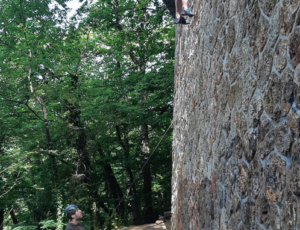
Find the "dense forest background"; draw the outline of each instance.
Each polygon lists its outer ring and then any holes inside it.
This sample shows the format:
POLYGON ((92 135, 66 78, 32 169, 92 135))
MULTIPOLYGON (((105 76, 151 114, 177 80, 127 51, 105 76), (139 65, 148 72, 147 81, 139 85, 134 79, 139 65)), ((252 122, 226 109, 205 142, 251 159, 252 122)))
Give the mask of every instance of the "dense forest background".
POLYGON ((86 0, 71 20, 66 18, 68 10, 65 0, 1 0, 0 5, 0 177, 0 230, 17 229, 63 229, 67 221, 62 211, 69 203, 76 203, 84 212, 83 223, 87 229, 110 229, 119 226, 152 222, 165 211, 171 210, 171 131, 169 130, 150 159, 149 157, 171 124, 172 117, 174 48, 174 29, 169 11, 166 4, 157 0, 103 0, 93 3, 86 0))

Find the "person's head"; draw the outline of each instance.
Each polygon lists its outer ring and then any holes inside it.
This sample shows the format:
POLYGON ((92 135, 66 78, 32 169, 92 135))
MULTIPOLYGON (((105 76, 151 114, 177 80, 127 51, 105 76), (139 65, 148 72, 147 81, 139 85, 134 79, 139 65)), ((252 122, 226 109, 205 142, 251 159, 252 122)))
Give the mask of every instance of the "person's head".
POLYGON ((72 205, 68 205, 64 211, 64 212, 66 215, 68 219, 72 221, 74 219, 79 219, 83 217, 82 212, 78 207, 77 205, 71 204, 72 205))

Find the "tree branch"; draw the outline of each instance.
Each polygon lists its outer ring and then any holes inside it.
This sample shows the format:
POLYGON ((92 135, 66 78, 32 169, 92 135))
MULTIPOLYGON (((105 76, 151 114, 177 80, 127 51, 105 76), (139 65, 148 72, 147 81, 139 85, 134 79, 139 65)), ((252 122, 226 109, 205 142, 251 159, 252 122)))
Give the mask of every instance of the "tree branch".
POLYGON ((116 127, 116 131, 118 142, 119 142, 121 146, 124 151, 125 152, 126 152, 126 148, 124 144, 122 139, 121 138, 120 129, 118 125, 116 127))
POLYGON ((29 103, 19 102, 21 101, 16 101, 8 99, 2 99, 0 102, 11 102, 19 104, 24 105, 40 120, 43 121, 45 120, 39 116, 28 104, 29 103))
POLYGON ((80 54, 80 57, 79 57, 75 71, 75 73, 76 75, 79 69, 80 63, 82 59, 84 54, 87 50, 87 46, 89 39, 90 31, 90 27, 88 27, 88 31, 86 40, 84 49, 82 51, 80 54))

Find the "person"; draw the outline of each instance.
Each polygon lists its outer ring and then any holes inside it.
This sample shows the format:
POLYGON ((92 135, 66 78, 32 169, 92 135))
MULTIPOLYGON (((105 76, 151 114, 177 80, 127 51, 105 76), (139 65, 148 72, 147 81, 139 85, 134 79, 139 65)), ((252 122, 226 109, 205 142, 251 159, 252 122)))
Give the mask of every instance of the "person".
POLYGON ((85 230, 83 226, 78 220, 82 218, 83 216, 82 211, 79 209, 77 205, 71 204, 72 205, 68 205, 65 209, 64 212, 69 220, 69 224, 67 226, 65 230, 85 230))
POLYGON ((193 12, 192 14, 189 8, 188 10, 188 0, 176 0, 176 16, 175 14, 174 24, 191 24, 182 16, 187 16, 192 17, 194 16, 193 12))

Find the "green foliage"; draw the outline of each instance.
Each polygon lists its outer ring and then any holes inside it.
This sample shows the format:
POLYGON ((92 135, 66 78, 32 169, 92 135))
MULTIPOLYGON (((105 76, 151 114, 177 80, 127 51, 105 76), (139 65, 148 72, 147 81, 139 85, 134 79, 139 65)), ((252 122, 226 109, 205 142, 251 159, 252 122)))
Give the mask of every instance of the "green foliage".
POLYGON ((36 229, 36 226, 19 226, 15 228, 12 229, 15 230, 32 230, 36 229))
POLYGON ((43 229, 51 229, 59 227, 60 230, 61 228, 60 226, 64 225, 60 222, 57 222, 53 220, 46 220, 48 221, 44 221, 40 222, 42 230, 43 229))
MULTIPOLYGON (((170 25, 171 20, 164 12, 166 8, 157 1, 110 0, 99 1, 91 6, 85 3, 75 16, 79 23, 66 22, 66 0, 56 1, 61 5, 49 8, 50 0, 35 1, 14 0, 0 2, 1 15, 0 20, 0 61, 0 120, 0 205, 5 211, 5 227, 16 229, 39 228, 62 230, 65 219, 63 209, 68 203, 77 203, 84 212, 83 223, 87 229, 105 227, 109 229, 119 225, 133 224, 135 202, 139 213, 144 210, 143 183, 140 171, 146 159, 141 147, 141 125, 148 125, 149 147, 152 152, 171 123, 172 117, 173 83, 174 27, 170 25), (110 166, 120 191, 115 194, 107 170, 110 166), (121 211, 114 212, 116 205, 120 200, 120 192, 125 196, 121 211), (134 183, 136 191, 128 193, 132 178, 130 174, 139 179, 134 183), (10 213, 11 209, 15 212, 17 224, 10 213), (156 6, 156 12, 147 9, 156 6)), ((149 162, 151 169, 153 207, 155 216, 170 208, 171 186, 171 134, 170 130, 149 162)))

